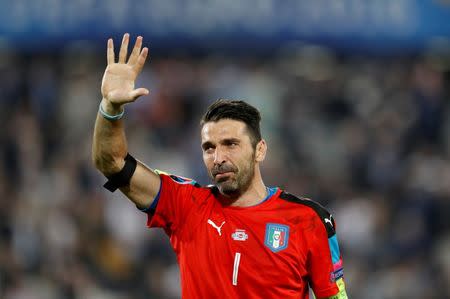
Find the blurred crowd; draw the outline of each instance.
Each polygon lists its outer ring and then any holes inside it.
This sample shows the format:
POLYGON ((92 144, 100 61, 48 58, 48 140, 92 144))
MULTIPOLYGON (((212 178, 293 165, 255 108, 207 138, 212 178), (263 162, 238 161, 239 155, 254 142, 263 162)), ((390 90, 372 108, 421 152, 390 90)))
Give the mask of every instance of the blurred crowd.
MULTIPOLYGON (((450 299, 450 65, 444 57, 429 55, 417 55, 413 57, 368 57, 337 54, 321 47, 292 45, 268 56, 191 55, 179 53, 151 57, 136 85, 150 88, 151 94, 126 107, 125 119, 130 153, 151 167, 195 179, 204 185, 209 183, 201 158, 199 119, 207 105, 218 98, 243 99, 259 108, 263 116, 262 130, 269 146, 268 156, 262 167, 266 185, 280 187, 297 195, 312 198, 328 208, 336 220, 349 298, 380 299, 450 299)), ((19 54, 5 48, 0 51, 0 197, 0 298, 9 299, 171 299, 180 297, 178 267, 168 239, 161 230, 146 228, 146 216, 118 192, 110 193, 101 186, 106 180, 93 166, 90 155, 93 127, 100 99, 100 84, 106 60, 103 52, 82 44, 75 44, 55 54, 19 54)))

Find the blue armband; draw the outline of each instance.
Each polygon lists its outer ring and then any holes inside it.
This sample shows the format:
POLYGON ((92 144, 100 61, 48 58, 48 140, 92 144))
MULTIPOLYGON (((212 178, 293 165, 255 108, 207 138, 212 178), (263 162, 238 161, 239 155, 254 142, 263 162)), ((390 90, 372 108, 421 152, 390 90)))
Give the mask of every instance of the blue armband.
POLYGON ((124 107, 122 110, 119 114, 113 115, 108 114, 107 112, 103 110, 102 103, 103 102, 100 102, 99 109, 99 113, 106 119, 110 121, 115 121, 121 119, 123 116, 125 111, 124 107))

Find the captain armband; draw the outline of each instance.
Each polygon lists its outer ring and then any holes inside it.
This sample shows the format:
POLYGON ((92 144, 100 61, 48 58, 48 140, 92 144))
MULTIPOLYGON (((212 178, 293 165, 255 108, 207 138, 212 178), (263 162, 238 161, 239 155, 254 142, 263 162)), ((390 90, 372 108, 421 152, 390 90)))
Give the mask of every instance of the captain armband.
POLYGON ((121 171, 109 176, 107 176, 108 180, 103 186, 104 187, 110 191, 113 192, 117 189, 121 187, 123 187, 129 185, 131 179, 136 169, 137 163, 137 162, 135 158, 129 154, 127 154, 127 155, 124 160, 125 160, 125 164, 121 171))

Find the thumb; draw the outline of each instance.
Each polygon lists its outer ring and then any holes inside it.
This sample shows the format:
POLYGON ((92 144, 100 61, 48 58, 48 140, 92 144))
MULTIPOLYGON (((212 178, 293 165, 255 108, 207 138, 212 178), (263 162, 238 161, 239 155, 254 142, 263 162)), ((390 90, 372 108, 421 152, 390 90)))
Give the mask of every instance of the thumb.
POLYGON ((137 88, 129 93, 130 97, 134 99, 135 100, 139 97, 144 95, 148 95, 149 94, 149 90, 145 88, 137 88))

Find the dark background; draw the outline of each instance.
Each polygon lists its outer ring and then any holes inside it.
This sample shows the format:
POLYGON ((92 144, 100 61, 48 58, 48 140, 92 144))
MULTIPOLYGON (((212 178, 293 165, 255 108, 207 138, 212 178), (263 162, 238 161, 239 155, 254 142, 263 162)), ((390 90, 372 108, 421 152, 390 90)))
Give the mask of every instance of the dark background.
POLYGON ((100 84, 106 61, 106 39, 112 35, 118 44, 122 34, 143 35, 151 57, 137 83, 148 88, 152 93, 126 108, 127 133, 131 153, 152 167, 195 179, 204 184, 209 183, 202 163, 198 119, 209 103, 218 98, 244 99, 258 107, 263 115, 263 133, 269 145, 268 156, 262 167, 266 185, 282 187, 295 194, 312 198, 327 207, 336 219, 349 297, 369 299, 450 298, 450 119, 449 114, 450 84, 450 7, 447 1, 282 1, 181 1, 67 1, 57 0, 35 1, 0 1, 0 156, 0 299, 107 299, 180 298, 178 267, 166 236, 161 231, 146 229, 146 217, 118 192, 111 194, 101 187, 105 179, 92 166, 90 154, 93 125, 101 97, 100 84))

